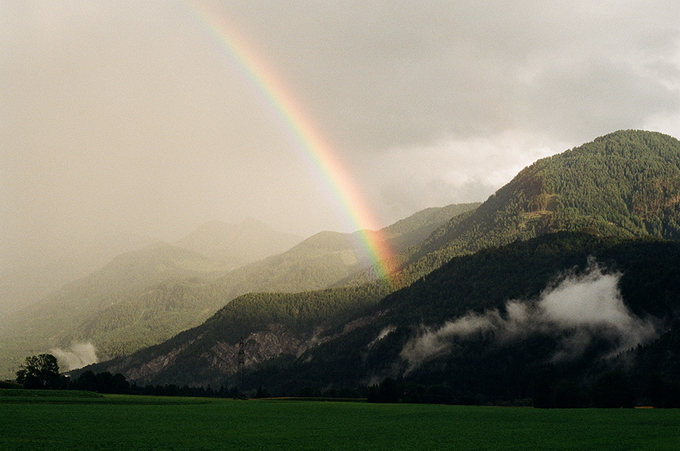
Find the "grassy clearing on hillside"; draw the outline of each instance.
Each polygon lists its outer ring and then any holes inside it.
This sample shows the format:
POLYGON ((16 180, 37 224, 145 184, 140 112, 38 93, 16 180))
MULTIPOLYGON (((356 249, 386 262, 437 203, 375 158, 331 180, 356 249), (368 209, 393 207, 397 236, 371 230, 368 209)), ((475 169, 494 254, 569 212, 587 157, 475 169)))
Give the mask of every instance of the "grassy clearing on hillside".
POLYGON ((240 401, 217 399, 173 398, 107 395, 102 398, 70 398, 73 402, 69 404, 48 401, 69 397, 23 397, 23 402, 6 402, 11 396, 0 396, 0 449, 7 450, 256 450, 398 450, 469 449, 489 450, 550 449, 598 449, 676 449, 680 435, 680 410, 595 409, 543 410, 527 408, 473 407, 403 404, 393 405, 358 403, 261 400, 240 401))

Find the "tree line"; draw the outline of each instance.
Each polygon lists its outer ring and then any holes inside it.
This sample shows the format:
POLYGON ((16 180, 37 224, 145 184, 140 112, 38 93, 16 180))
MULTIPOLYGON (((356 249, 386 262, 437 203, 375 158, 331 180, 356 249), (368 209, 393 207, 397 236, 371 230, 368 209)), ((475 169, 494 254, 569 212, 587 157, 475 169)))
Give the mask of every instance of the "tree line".
POLYGON ((637 405, 642 405, 660 408, 680 408, 680 380, 667 378, 657 373, 649 374, 640 386, 636 386, 634 379, 621 370, 614 370, 602 374, 589 386, 580 385, 570 379, 551 377, 545 374, 539 374, 534 384, 532 396, 527 398, 508 400, 492 399, 480 393, 460 392, 445 384, 424 385, 402 379, 385 378, 380 384, 369 387, 366 401, 377 403, 417 403, 436 404, 481 405, 486 404, 516 406, 532 406, 540 408, 631 408, 637 405))
MULTIPOLYGON (((659 373, 649 373, 643 382, 621 370, 613 370, 602 374, 589 386, 578 385, 573 379, 557 377, 554 368, 546 367, 537 372, 530 397, 510 400, 492 399, 482 393, 462 392, 444 384, 426 385, 402 378, 385 378, 381 383, 367 387, 349 388, 330 388, 324 391, 315 386, 305 386, 294 396, 310 398, 365 398, 369 403, 411 403, 434 404, 532 406, 542 408, 624 408, 642 404, 662 408, 680 408, 680 380, 669 378, 659 373)), ((122 374, 118 373, 85 371, 73 379, 59 373, 57 360, 52 354, 42 354, 28 357, 23 366, 17 373, 17 382, 27 389, 45 389, 82 390, 105 394, 130 394, 155 396, 245 398, 247 394, 235 386, 218 388, 172 384, 139 386, 134 383, 130 384, 122 374)), ((261 385, 255 393, 248 393, 249 397, 268 398, 272 394, 261 385)))
MULTIPOLYGON (((60 373, 57 358, 51 354, 40 354, 27 357, 22 367, 16 374, 16 382, 26 389, 61 390, 81 390, 107 394, 127 394, 165 396, 207 397, 239 398, 243 396, 237 387, 222 387, 213 390, 210 386, 204 387, 180 386, 173 384, 139 386, 128 381, 125 376, 119 373, 85 371, 75 378, 60 373)), ((268 392, 261 387, 256 394, 257 397, 268 397, 268 392)))

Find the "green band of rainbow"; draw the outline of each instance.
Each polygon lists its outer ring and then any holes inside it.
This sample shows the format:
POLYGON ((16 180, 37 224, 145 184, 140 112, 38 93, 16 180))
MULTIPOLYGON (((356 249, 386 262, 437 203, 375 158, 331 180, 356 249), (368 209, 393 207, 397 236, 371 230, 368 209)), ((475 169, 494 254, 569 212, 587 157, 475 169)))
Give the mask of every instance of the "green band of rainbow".
POLYGON ((189 12, 194 15, 227 56, 238 68, 261 98, 273 110, 276 117, 292 135, 297 147, 309 161, 325 182, 353 226, 377 277, 385 279, 391 283, 391 275, 395 273, 395 255, 384 236, 359 190, 332 147, 315 126, 302 107, 276 74, 255 52, 221 13, 213 9, 208 5, 197 0, 185 1, 189 12))

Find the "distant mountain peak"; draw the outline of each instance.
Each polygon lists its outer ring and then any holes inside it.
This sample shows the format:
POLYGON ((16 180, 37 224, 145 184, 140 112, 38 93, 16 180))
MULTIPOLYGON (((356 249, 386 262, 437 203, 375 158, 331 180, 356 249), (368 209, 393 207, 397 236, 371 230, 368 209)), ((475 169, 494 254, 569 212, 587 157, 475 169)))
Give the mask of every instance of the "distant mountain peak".
POLYGON ((268 257, 285 251, 301 241, 302 237, 295 235, 276 231, 268 225, 256 219, 248 218, 237 224, 232 224, 215 220, 204 223, 189 234, 174 243, 176 245, 194 251, 209 257, 229 267, 236 267, 268 257))

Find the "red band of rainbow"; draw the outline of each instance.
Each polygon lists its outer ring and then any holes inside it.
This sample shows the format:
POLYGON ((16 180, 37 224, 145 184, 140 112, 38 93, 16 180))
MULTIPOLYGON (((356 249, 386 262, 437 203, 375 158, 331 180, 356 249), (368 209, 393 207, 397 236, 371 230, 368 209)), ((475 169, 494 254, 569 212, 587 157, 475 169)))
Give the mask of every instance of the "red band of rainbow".
POLYGON ((275 72, 240 35, 221 12, 198 0, 187 0, 186 4, 190 13, 198 20, 231 61, 235 65, 260 98, 275 111, 276 117, 292 135, 296 146, 318 171, 342 209, 353 227, 377 277, 392 283, 391 275, 395 274, 396 266, 395 255, 358 188, 331 145, 323 136, 291 93, 290 88, 284 85, 275 72))

